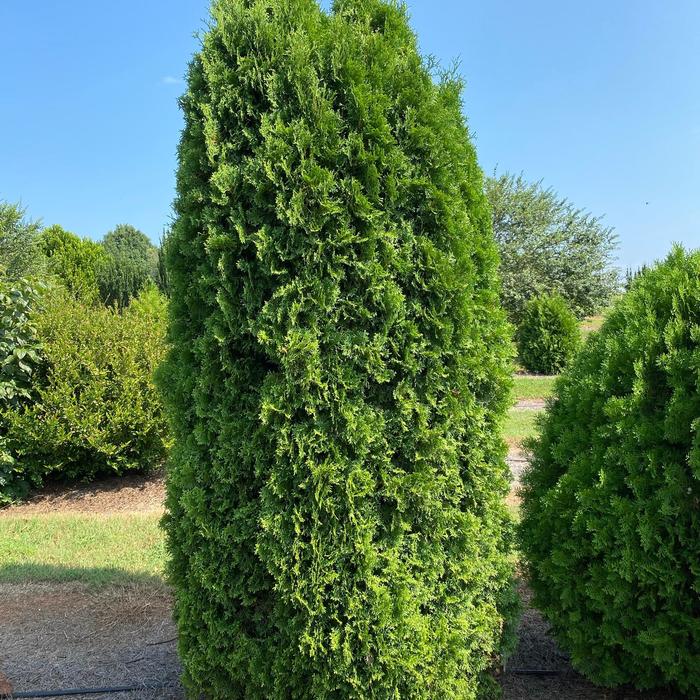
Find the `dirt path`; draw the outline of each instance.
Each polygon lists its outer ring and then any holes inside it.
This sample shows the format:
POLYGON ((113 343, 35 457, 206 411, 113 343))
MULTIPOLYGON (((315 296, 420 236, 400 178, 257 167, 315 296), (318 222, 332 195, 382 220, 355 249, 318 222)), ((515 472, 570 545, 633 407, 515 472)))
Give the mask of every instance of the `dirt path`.
POLYGON ((521 399, 517 401, 513 407, 514 410, 543 410, 546 406, 546 399, 532 398, 534 399, 521 399))

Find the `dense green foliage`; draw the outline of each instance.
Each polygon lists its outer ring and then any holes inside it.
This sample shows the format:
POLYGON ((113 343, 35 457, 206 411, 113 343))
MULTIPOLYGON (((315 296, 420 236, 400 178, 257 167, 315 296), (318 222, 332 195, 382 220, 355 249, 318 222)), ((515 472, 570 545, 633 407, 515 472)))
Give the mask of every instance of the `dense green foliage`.
POLYGON ((27 219, 24 210, 18 205, 0 201, 0 273, 4 278, 15 280, 25 277, 33 277, 42 271, 43 261, 39 248, 38 239, 42 224, 27 219))
POLYGON ((95 301, 100 297, 97 282, 99 271, 107 260, 107 256, 102 246, 88 239, 83 239, 57 225, 53 225, 42 230, 39 239, 41 249, 47 260, 47 271, 54 276, 70 291, 72 295, 87 302, 95 301))
POLYGON ((700 695, 700 383, 700 252, 689 254, 677 248, 663 264, 639 277, 556 385, 555 398, 543 423, 541 437, 531 445, 533 460, 523 492, 522 542, 537 606, 543 611, 575 667, 595 681, 606 685, 633 684, 642 689, 671 682, 692 698, 700 695))
POLYGON ((507 324, 498 307, 497 258, 481 176, 461 113, 460 84, 448 75, 436 83, 418 52, 402 8, 379 0, 342 0, 326 15, 313 0, 218 0, 201 51, 191 63, 188 91, 181 101, 186 122, 179 150, 177 218, 167 245, 173 350, 160 375, 176 437, 169 469, 166 525, 185 683, 193 697, 262 699, 474 699, 505 638, 511 639, 514 601, 505 497, 509 480, 499 428, 509 399, 510 347, 507 324))
POLYGON ((524 306, 516 334, 519 360, 526 369, 532 372, 544 374, 555 374, 561 371, 569 362, 581 344, 581 333, 577 320, 562 297, 555 295, 541 295, 528 301, 524 306))
POLYGON ((145 234, 128 224, 121 224, 105 235, 102 245, 107 258, 99 269, 98 282, 101 298, 106 305, 116 305, 123 308, 149 284, 158 281, 158 249, 153 245, 145 234))
POLYGON ((157 251, 157 268, 156 283, 159 289, 167 296, 169 295, 169 282, 167 266, 167 248, 169 240, 170 232, 169 230, 165 230, 162 235, 160 240, 160 244, 157 251))
POLYGON ((525 303, 531 298, 544 293, 561 295, 578 318, 594 314, 607 306, 619 287, 618 272, 612 267, 613 255, 618 240, 611 229, 603 225, 601 219, 582 211, 550 189, 544 189, 540 183, 529 183, 521 176, 505 175, 486 179, 486 192, 491 207, 494 232, 500 250, 503 305, 514 320, 518 321, 525 303))
MULTIPOLYGON (((25 280, 9 281, 3 278, 0 282, 0 416, 5 410, 18 409, 32 399, 32 388, 42 365, 41 350, 34 318, 39 300, 39 291, 25 280)), ((6 446, 4 423, 0 419, 0 506, 17 495, 12 476, 16 468, 14 457, 6 446)))
POLYGON ((110 308, 92 305, 77 300, 60 287, 43 294, 41 311, 34 315, 35 333, 41 344, 43 380, 32 384, 32 400, 2 411, 0 418, 5 446, 12 458, 1 489, 5 498, 20 496, 28 487, 40 485, 46 476, 88 479, 98 474, 116 474, 155 467, 164 460, 166 433, 160 400, 152 381, 152 372, 163 356, 166 315, 164 301, 156 290, 147 291, 122 313, 110 308))

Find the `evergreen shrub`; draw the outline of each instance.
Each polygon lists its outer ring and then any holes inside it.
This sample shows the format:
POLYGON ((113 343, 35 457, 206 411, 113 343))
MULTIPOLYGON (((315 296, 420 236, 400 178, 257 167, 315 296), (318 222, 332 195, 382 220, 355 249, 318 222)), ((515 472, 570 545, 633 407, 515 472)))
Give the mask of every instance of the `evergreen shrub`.
POLYGON ((505 642, 511 643, 514 596, 511 580, 510 523, 503 504, 509 481, 499 429, 509 400, 511 357, 508 326, 498 304, 497 257, 479 168, 461 112, 461 84, 450 74, 435 80, 431 64, 420 57, 403 8, 380 0, 340 0, 325 14, 314 0, 221 0, 214 2, 210 26, 189 71, 188 89, 181 101, 186 124, 180 144, 176 218, 166 251, 171 303, 171 353, 160 374, 176 439, 168 471, 166 526, 185 683, 192 697, 264 699, 474 698, 505 642))
POLYGON ((528 371, 545 374, 555 374, 561 371, 573 357, 581 342, 581 335, 577 320, 561 296, 544 294, 530 299, 524 306, 522 314, 516 333, 516 338, 520 362, 528 371))
POLYGON ((106 234, 101 244, 105 255, 105 260, 99 268, 97 280, 101 299, 107 305, 116 305, 120 308, 124 308, 145 288, 159 280, 158 265, 158 250, 144 233, 129 224, 121 224, 106 234))
POLYGON ((629 292, 617 303, 599 332, 591 336, 578 356, 556 384, 555 396, 541 427, 541 436, 530 444, 533 458, 523 491, 522 548, 526 558, 536 606, 543 611, 575 667, 597 683, 609 686, 632 684, 642 689, 670 683, 689 697, 700 697, 700 292, 700 252, 687 253, 677 247, 664 262, 633 281, 629 292))

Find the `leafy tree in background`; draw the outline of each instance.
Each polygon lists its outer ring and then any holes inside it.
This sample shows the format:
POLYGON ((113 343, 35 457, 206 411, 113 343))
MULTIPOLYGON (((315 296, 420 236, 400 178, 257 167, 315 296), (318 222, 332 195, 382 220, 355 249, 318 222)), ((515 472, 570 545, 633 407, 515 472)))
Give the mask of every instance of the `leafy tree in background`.
POLYGON ((192 697, 317 700, 345 699, 466 700, 475 698, 510 634, 514 604, 508 518, 504 505, 509 480, 499 428, 508 404, 512 353, 507 324, 498 304, 497 258, 482 178, 461 112, 461 84, 448 75, 436 82, 419 52, 402 6, 377 0, 341 0, 326 14, 314 0, 216 0, 202 49, 190 66, 188 91, 181 101, 186 123, 180 144, 176 220, 166 248, 171 296, 171 355, 159 374, 176 437, 168 472, 166 529, 185 683, 192 697))
POLYGON ((43 268, 43 258, 40 251, 38 238, 41 230, 40 222, 27 219, 25 210, 15 203, 0 202, 0 272, 7 278, 15 280, 25 277, 32 277, 42 272, 43 268))
POLYGON ((88 239, 83 239, 57 225, 45 228, 40 235, 40 247, 47 260, 47 271, 59 279, 64 286, 76 297, 88 302, 94 301, 99 298, 99 290, 97 282, 102 266, 106 263, 108 257, 103 247, 99 244, 88 239))
POLYGON ((108 305, 115 304, 121 308, 125 308, 134 297, 151 282, 158 282, 158 251, 145 234, 129 224, 120 224, 112 231, 106 234, 102 242, 102 246, 107 257, 99 269, 98 284, 102 301, 108 305))
POLYGON ((486 192, 491 208, 494 233, 500 250, 503 305, 514 320, 518 321, 524 305, 530 298, 545 293, 557 293, 563 297, 578 318, 597 313, 606 306, 619 288, 618 272, 612 266, 617 239, 612 229, 603 225, 601 219, 579 209, 550 189, 543 189, 541 182, 529 183, 520 175, 505 174, 486 179, 486 192))

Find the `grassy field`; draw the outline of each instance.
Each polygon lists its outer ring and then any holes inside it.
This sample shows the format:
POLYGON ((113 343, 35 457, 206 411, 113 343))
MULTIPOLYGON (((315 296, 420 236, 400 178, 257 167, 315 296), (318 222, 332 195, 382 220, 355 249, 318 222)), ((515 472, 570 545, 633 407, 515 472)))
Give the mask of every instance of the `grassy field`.
POLYGON ((609 309, 606 309, 599 315, 588 317, 581 321, 580 324, 581 333, 584 340, 591 333, 600 329, 605 319, 609 309))
POLYGON ((521 375, 519 374, 514 376, 514 396, 515 400, 545 399, 552 394, 556 376, 540 375, 521 375))
POLYGON ((509 445, 515 445, 519 444, 525 439, 534 435, 536 430, 536 422, 537 416, 543 411, 536 409, 525 409, 515 410, 509 412, 504 428, 504 438, 509 445))
MULTIPOLYGON (((114 513, 94 514, 62 512, 31 515, 7 515, 0 517, 0 583, 39 581, 58 582, 77 581, 97 585, 138 581, 162 582, 165 556, 163 532, 158 527, 159 514, 114 513)), ((509 413, 503 430, 508 445, 515 446, 534 433, 536 418, 541 410, 526 408, 513 409, 509 413)), ((514 378, 514 401, 545 399, 551 395, 556 377, 517 374, 514 378)))
POLYGON ((165 553, 163 535, 158 525, 159 515, 141 514, 109 514, 52 513, 33 516, 3 516, 0 520, 0 582, 50 581, 54 582, 77 581, 90 584, 98 584, 162 580, 165 553))

